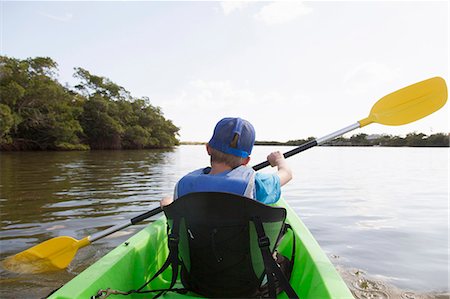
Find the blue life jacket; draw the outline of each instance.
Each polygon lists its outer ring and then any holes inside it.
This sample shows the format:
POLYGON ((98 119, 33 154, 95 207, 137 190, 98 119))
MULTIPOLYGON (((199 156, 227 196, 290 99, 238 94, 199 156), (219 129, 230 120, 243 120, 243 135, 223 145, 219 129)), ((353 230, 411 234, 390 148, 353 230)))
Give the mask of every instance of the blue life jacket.
POLYGON ((221 192, 230 193, 251 198, 255 198, 255 172, 252 167, 240 166, 237 168, 217 174, 209 174, 211 169, 209 167, 193 171, 182 178, 178 183, 175 190, 175 199, 189 193, 200 192, 221 192))

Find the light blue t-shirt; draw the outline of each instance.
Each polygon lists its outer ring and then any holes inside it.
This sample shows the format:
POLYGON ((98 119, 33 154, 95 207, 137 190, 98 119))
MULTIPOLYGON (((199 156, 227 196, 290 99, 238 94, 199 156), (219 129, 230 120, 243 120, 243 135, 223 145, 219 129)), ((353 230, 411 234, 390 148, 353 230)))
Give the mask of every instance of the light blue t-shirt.
POLYGON ((261 202, 265 204, 272 204, 277 202, 281 196, 281 192, 280 179, 278 175, 274 173, 269 174, 267 173, 255 173, 255 196, 256 200, 261 202))

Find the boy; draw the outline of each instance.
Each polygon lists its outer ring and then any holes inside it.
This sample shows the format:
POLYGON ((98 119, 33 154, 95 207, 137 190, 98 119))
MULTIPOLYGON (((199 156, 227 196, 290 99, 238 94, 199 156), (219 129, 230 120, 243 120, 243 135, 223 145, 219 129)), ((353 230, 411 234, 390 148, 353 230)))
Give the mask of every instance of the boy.
POLYGON ((292 179, 292 172, 290 168, 287 164, 284 157, 279 151, 271 153, 267 158, 272 167, 277 166, 277 172, 272 174, 256 173, 252 168, 247 166, 250 160, 250 156, 255 140, 255 131, 252 125, 246 120, 239 118, 224 118, 216 124, 211 140, 207 143, 206 148, 207 152, 210 157, 211 167, 202 168, 192 172, 183 177, 176 185, 173 198, 168 197, 161 200, 161 206, 168 205, 176 199, 188 193, 197 192, 225 192, 232 193, 251 198, 266 204, 271 204, 276 202, 280 198, 281 192, 280 188, 292 179))

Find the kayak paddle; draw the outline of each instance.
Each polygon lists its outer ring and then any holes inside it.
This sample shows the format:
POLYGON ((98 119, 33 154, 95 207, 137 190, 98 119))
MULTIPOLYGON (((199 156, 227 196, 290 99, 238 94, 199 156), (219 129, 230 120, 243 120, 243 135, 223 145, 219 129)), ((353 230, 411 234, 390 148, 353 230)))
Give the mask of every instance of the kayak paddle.
POLYGON ((135 224, 162 212, 162 209, 159 207, 137 216, 124 223, 116 225, 105 230, 79 240, 66 236, 56 237, 41 243, 17 254, 6 258, 2 263, 3 267, 13 272, 24 273, 40 273, 58 270, 66 268, 70 263, 79 249, 88 245, 95 241, 127 227, 135 224))
MULTIPOLYGON (((409 86, 392 93, 382 98, 372 107, 369 116, 349 126, 323 137, 307 142, 292 150, 284 153, 284 157, 289 157, 313 147, 327 142, 346 133, 373 123, 388 125, 403 125, 420 119, 438 110, 445 105, 447 98, 447 88, 444 79, 435 77, 409 86)), ((97 233, 79 240, 64 236, 53 238, 8 258, 3 261, 3 266, 7 269, 15 272, 28 273, 38 273, 67 268, 79 248, 84 247, 101 238, 162 212, 163 210, 159 207, 133 218, 128 222, 114 226, 102 232, 97 233)), ((268 160, 252 167, 256 171, 270 165, 268 160)))
MULTIPOLYGON (((319 145, 323 144, 353 130, 363 127, 372 123, 377 123, 385 125, 402 125, 410 123, 425 117, 440 109, 447 102, 447 89, 445 80, 439 77, 434 77, 411 85, 387 95, 377 101, 371 110, 369 116, 349 126, 323 137, 312 140, 301 145, 294 149, 283 154, 286 158, 313 147, 319 145)), ((266 161, 252 167, 256 170, 263 168, 271 164, 266 161)))

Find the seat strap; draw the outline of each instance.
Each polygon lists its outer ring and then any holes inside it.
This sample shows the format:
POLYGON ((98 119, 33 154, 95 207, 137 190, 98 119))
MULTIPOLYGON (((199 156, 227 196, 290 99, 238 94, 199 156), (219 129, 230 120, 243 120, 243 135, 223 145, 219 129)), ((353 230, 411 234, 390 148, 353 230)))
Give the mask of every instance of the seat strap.
POLYGON ((108 297, 113 294, 130 295, 130 294, 139 293, 143 294, 144 293, 159 292, 152 298, 154 299, 158 298, 163 294, 168 291, 186 291, 186 289, 174 289, 173 287, 175 284, 178 276, 178 272, 180 263, 178 256, 179 232, 179 218, 175 219, 174 218, 171 234, 169 225, 167 223, 167 230, 168 240, 169 254, 166 260, 159 270, 146 282, 140 287, 136 290, 132 290, 125 292, 110 289, 102 290, 98 291, 97 295, 90 297, 95 299, 100 298, 104 298, 108 297), (172 277, 170 286, 166 289, 154 290, 147 290, 143 291, 144 288, 157 277, 163 273, 170 265, 172 269, 172 277))
POLYGON ((137 290, 136 289, 135 293, 139 293, 152 281, 157 277, 163 273, 170 265, 172 269, 172 276, 170 285, 167 289, 163 290, 154 296, 153 299, 155 299, 159 297, 166 292, 172 290, 176 282, 178 276, 179 266, 180 262, 178 256, 179 232, 179 218, 174 218, 171 233, 170 228, 168 224, 167 225, 168 245, 169 249, 169 254, 166 260, 159 270, 155 273, 151 279, 149 280, 137 290))
POLYGON ((276 262, 272 256, 270 249, 270 241, 265 233, 263 225, 259 217, 256 217, 252 219, 255 225, 258 237, 258 242, 264 262, 265 270, 267 277, 269 285, 269 298, 276 298, 276 294, 275 277, 276 277, 279 283, 282 290, 286 292, 288 298, 299 298, 290 284, 286 277, 282 272, 279 266, 276 262))
POLYGON ((287 223, 284 224, 283 234, 284 234, 288 231, 286 230, 291 230, 292 234, 292 246, 291 257, 289 265, 289 273, 292 273, 294 267, 296 251, 296 237, 291 225, 287 223))

